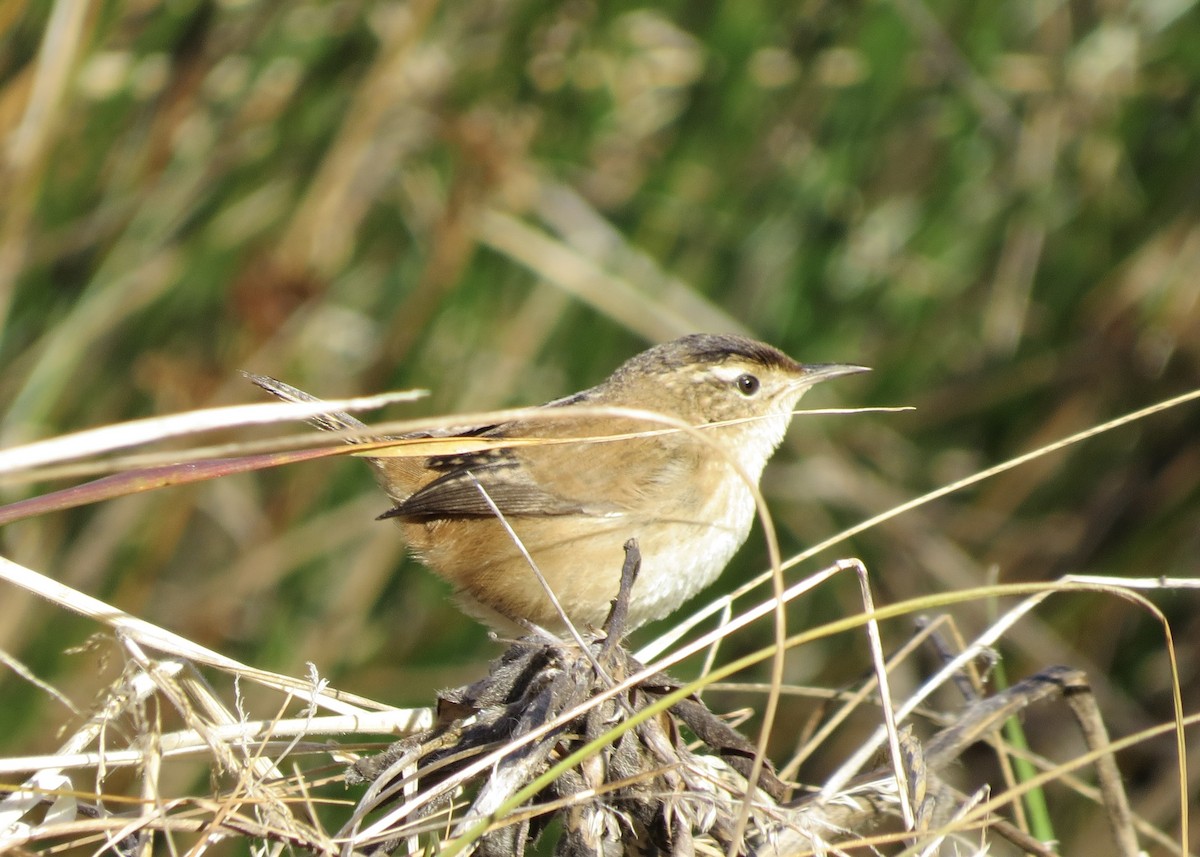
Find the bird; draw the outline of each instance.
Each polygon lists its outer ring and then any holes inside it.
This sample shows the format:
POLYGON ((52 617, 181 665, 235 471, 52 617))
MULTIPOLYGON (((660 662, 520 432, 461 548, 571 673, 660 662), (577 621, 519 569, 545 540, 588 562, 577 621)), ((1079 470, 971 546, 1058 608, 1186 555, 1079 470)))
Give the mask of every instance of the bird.
MULTIPOLYGON (((636 538, 642 566, 628 597, 625 633, 669 614, 715 581, 748 536, 757 511, 752 490, 783 439, 798 401, 816 383, 869 369, 851 364, 801 364, 773 346, 739 335, 698 333, 657 345, 632 357, 596 386, 530 409, 516 420, 425 434, 484 442, 481 448, 420 457, 366 454, 393 506, 379 517, 397 522, 408 547, 425 566, 450 583, 464 612, 503 633, 533 629, 556 635, 568 628, 600 629, 619 590, 624 542, 636 538), (560 606, 545 592, 548 584, 560 606)), ((251 380, 283 399, 312 401, 312 397, 273 379, 251 375, 251 380)), ((357 419, 341 413, 324 416, 325 428, 362 428, 357 419)))

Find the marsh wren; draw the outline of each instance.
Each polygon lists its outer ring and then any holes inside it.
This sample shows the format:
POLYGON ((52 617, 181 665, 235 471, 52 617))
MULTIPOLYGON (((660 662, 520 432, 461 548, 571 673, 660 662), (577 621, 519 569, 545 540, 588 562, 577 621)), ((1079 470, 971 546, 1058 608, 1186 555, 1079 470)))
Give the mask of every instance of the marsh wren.
MULTIPOLYGON (((642 553, 641 571, 629 599, 627 629, 666 615, 714 581, 747 537, 757 510, 746 479, 758 481, 768 460, 782 441, 798 399, 814 384, 837 376, 866 371, 865 367, 835 364, 802 365, 771 346, 741 336, 698 334, 653 347, 630 359, 599 385, 547 404, 514 421, 459 430, 450 435, 494 440, 538 438, 548 443, 491 448, 484 452, 419 458, 368 457, 395 507, 379 517, 396 519, 416 557, 455 587, 465 611, 500 630, 532 624, 556 632, 564 626, 507 524, 553 590, 570 620, 580 629, 600 627, 619 588, 623 543, 634 536, 642 553), (654 412, 696 428, 693 433, 646 419, 596 411, 606 407, 654 412)), ((255 381, 285 399, 300 391, 255 381)), ((338 414, 338 425, 362 425, 349 416, 338 414)))

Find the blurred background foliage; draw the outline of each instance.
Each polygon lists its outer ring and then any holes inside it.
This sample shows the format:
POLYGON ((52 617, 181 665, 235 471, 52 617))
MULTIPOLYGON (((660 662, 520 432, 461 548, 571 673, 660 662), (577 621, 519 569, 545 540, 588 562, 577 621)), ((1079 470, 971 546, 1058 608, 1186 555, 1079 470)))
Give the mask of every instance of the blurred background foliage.
MULTIPOLYGON (((807 406, 915 404, 913 414, 801 417, 764 482, 787 553, 954 478, 1197 384, 1200 367, 1200 17, 1192 0, 965 4, 947 1, 666 3, 193 0, 6 2, 0 6, 0 427, 5 445, 129 418, 262 398, 236 370, 270 373, 324 397, 421 386, 433 395, 395 417, 539 402, 593 384, 646 344, 701 329, 750 332, 803 360, 863 362, 877 371, 810 396, 807 406)), ((5 527, 4 554, 193 639, 266 668, 298 673, 309 659, 341 687, 399 704, 426 704, 434 688, 475 678, 497 648, 449 603, 443 586, 405 559, 395 530, 372 519, 387 506, 361 465, 323 462, 134 497, 5 527)), ((1067 573, 1196 576, 1200 546, 1200 417, 1194 404, 1057 454, 886 524, 822 557, 863 556, 884 601, 998 580, 1043 580, 1067 573)), ((1088 669, 1118 736, 1171 717, 1163 637, 1147 615, 1119 599, 1079 596, 1054 600, 1004 646, 1010 676, 1060 662, 1088 669)), ((83 708, 106 677, 93 654, 64 654, 92 630, 16 591, 3 592, 0 648, 19 656, 83 708)), ((1171 743, 1165 740, 1121 757, 1140 811, 1167 830, 1177 823, 1171 743)), ((52 748, 43 696, 4 673, 0 728, 13 752, 52 748)), ((863 673, 862 641, 837 640, 793 653, 789 681, 838 687, 863 673)), ((1175 626, 1187 710, 1200 708, 1200 612, 1193 598, 1159 599, 1175 626)), ((845 579, 794 606, 792 628, 858 610, 856 585, 845 579)), ((762 539, 753 539, 719 585, 726 590, 764 565, 762 539)), ((785 704, 782 746, 812 703, 785 704)), ((980 628, 991 606, 956 612, 966 629, 980 628)), ((715 706, 757 705, 757 696, 714 695, 715 706)), ((1102 831, 1079 820, 1075 852, 1102 831)), ((729 645, 756 645, 771 635, 766 625, 729 645)))

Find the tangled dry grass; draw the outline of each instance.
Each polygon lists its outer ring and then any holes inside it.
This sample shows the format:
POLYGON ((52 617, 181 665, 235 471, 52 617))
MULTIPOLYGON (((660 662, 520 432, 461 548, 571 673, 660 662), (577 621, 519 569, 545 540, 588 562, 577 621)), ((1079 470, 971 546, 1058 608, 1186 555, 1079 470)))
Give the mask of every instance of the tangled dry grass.
MULTIPOLYGON (((1099 708, 1081 671, 1052 667, 1005 690, 981 697, 975 668, 982 641, 948 659, 936 681, 954 680, 966 699, 957 712, 907 719, 930 686, 895 707, 908 722, 895 737, 896 763, 832 776, 821 786, 780 779, 750 739, 708 709, 696 694, 730 669, 722 667, 694 682, 678 683, 657 668, 646 669, 619 644, 620 599, 609 629, 586 646, 538 637, 515 640, 481 680, 441 693, 435 710, 399 711, 336 691, 312 675, 304 682, 253 670, 51 583, 5 561, 4 574, 112 625, 117 634, 93 645, 122 663, 118 677, 51 756, 0 759, 0 769, 27 777, 0 801, 6 848, 40 851, 87 850, 137 856, 167 845, 173 850, 205 853, 241 844, 250 850, 280 845, 304 853, 521 855, 553 829, 557 854, 849 854, 864 848, 931 853, 1004 853, 1002 842, 1032 855, 1059 853, 1025 829, 1019 797, 1033 788, 1056 782, 1099 802, 1110 826, 1111 854, 1138 855, 1139 835, 1165 845, 1171 840, 1132 814, 1099 708), (1071 709, 1087 751, 1057 764, 1042 759, 1040 774, 965 794, 950 782, 963 754, 983 741, 1002 759, 1038 760, 1006 743, 999 730, 1014 716, 1047 699, 1071 709), (364 735, 406 734, 388 746, 361 742, 364 735), (913 722, 941 722, 930 738, 918 739, 913 722), (1080 768, 1094 769, 1097 791, 1075 779, 1080 768), (224 677, 225 693, 217 691, 204 673, 224 677)), ((878 682, 868 682, 845 698, 836 719, 877 696, 878 682)), ((914 643, 946 649, 935 622, 914 643)), ((626 563, 626 586, 636 565, 626 563)))

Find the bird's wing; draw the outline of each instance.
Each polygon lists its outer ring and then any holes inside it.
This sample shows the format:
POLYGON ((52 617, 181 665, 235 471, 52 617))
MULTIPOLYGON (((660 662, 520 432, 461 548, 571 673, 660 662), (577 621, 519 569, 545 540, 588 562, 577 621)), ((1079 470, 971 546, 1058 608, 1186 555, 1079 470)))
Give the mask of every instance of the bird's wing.
MULTIPOLYGON (((519 516, 552 516, 574 514, 608 516, 663 500, 678 489, 679 474, 697 466, 695 445, 685 435, 590 445, 596 434, 594 420, 582 417, 573 419, 527 420, 471 431, 471 436, 490 437, 546 438, 551 443, 426 458, 423 470, 440 474, 406 497, 397 498, 397 505, 383 516, 413 520, 494 515, 493 510, 481 492, 480 485, 503 515, 519 516), (639 467, 627 478, 613 477, 628 468, 633 460, 639 467)), ((631 420, 613 420, 606 423, 604 434, 619 434, 646 430, 645 423, 631 420)), ((580 397, 576 396, 551 405, 573 404, 580 397)))
POLYGON ((462 456, 444 456, 429 460, 429 468, 444 471, 443 475, 422 487, 381 517, 415 520, 459 517, 492 516, 494 512, 481 491, 480 487, 504 515, 543 516, 571 514, 583 511, 583 507, 578 501, 554 495, 540 486, 507 450, 493 450, 485 453, 462 456))

